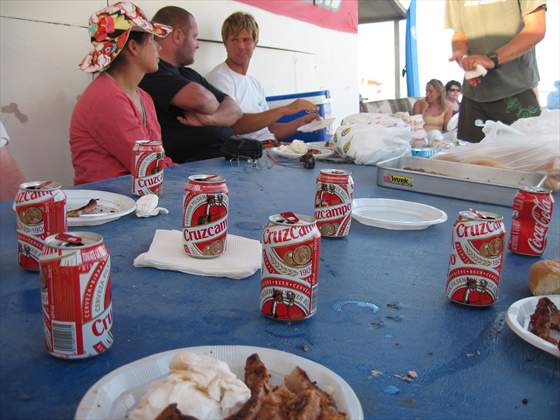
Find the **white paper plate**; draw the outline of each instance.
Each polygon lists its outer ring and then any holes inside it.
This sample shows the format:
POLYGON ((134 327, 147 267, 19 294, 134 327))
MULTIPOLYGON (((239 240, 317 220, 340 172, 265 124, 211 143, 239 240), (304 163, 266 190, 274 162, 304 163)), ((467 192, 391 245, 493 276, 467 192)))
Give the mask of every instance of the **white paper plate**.
POLYGON ((442 223, 447 221, 447 214, 443 211, 437 208, 419 203, 407 201, 390 199, 376 198, 360 198, 353 201, 352 217, 365 225, 394 230, 422 230, 432 225, 442 223))
MULTIPOLYGON (((530 317, 534 312, 539 299, 543 297, 548 297, 556 306, 560 308, 560 295, 550 295, 546 296, 534 296, 522 299, 515 302, 509 307, 506 316, 507 325, 520 337, 527 342, 559 358, 560 358, 560 352, 555 345, 547 341, 532 333, 528 330, 530 319, 530 317)), ((559 338, 559 334, 554 338, 559 338)))
POLYGON ((67 197, 67 210, 73 210, 81 207, 87 204, 90 199, 98 199, 96 210, 90 214, 85 214, 78 217, 68 217, 68 227, 79 226, 91 226, 103 224, 117 219, 134 211, 136 207, 135 199, 119 194, 109 192, 93 190, 64 190, 67 197))
POLYGON ((298 366, 306 371, 311 380, 316 382, 325 391, 332 390, 335 401, 339 410, 345 412, 349 419, 360 420, 364 419, 361 405, 356 395, 352 389, 341 377, 322 365, 296 355, 272 349, 248 346, 229 346, 202 346, 177 349, 149 356, 121 367, 106 375, 91 387, 82 399, 77 409, 75 416, 76 420, 110 419, 115 420, 124 419, 126 414, 141 398, 151 382, 165 376, 169 373, 168 365, 176 352, 184 350, 197 354, 210 356, 226 362, 237 377, 243 380, 245 363, 248 356, 257 352, 271 375, 271 382, 273 386, 280 384, 284 376, 290 373, 292 369, 298 366))
POLYGON ((335 118, 324 118, 326 119, 314 120, 309 123, 304 125, 296 129, 298 130, 296 131, 308 133, 306 132, 312 132, 320 130, 325 128, 329 128, 335 120, 335 118))
MULTIPOLYGON (((299 159, 303 154, 299 153, 295 153, 285 146, 276 147, 269 149, 273 154, 280 157, 288 159, 299 159)), ((308 148, 318 150, 320 153, 312 155, 317 159, 320 159, 329 157, 334 154, 334 151, 328 148, 320 146, 312 145, 308 145, 308 148)))

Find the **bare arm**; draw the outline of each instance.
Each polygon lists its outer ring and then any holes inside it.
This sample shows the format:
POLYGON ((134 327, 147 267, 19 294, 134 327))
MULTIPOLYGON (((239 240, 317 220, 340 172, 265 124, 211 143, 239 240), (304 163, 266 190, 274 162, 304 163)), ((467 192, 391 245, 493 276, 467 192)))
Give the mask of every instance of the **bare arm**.
MULTIPOLYGON (((235 134, 242 134, 254 132, 266 127, 270 128, 272 132, 276 135, 272 127, 278 119, 284 116, 294 114, 303 111, 314 113, 318 111, 318 107, 306 100, 298 99, 287 105, 259 113, 254 113, 244 114, 242 118, 233 126, 235 134)), ((304 116, 289 123, 276 123, 281 125, 290 124, 290 127, 286 129, 292 132, 281 136, 276 138, 283 138, 295 133, 298 127, 312 121, 315 117, 304 116)))
POLYGON ((447 128, 449 121, 451 118, 453 114, 452 111, 452 107, 450 103, 448 102, 446 105, 446 110, 445 112, 442 130, 444 132, 448 131, 447 130, 447 128))
POLYGON ((217 112, 220 104, 212 93, 200 84, 193 82, 191 82, 186 85, 175 95, 171 101, 171 104, 186 111, 204 114, 212 114, 217 112))
POLYGON ((219 106, 216 112, 211 114, 198 113, 194 112, 186 112, 184 116, 178 116, 177 119, 183 124, 190 126, 213 126, 230 127, 234 125, 242 115, 241 110, 234 100, 227 96, 226 96, 219 106))
POLYGON ((449 61, 456 61, 461 66, 461 61, 464 56, 468 54, 468 43, 466 34, 462 32, 454 32, 452 39, 452 55, 449 59, 449 61))
POLYGON ((414 103, 412 112, 414 116, 415 115, 421 114, 425 111, 426 105, 423 99, 419 99, 414 103))
POLYGON ((270 131, 274 134, 277 139, 281 140, 290 136, 296 132, 298 128, 318 118, 317 114, 310 113, 292 121, 284 123, 276 123, 270 126, 270 131))
MULTIPOLYGON (((509 42, 497 49, 498 61, 501 65, 517 58, 526 53, 545 37, 546 25, 545 8, 541 7, 524 17, 524 28, 513 38, 509 42)), ((475 68, 476 64, 480 64, 488 69, 494 68, 494 63, 485 55, 473 55, 465 57, 462 61, 462 65, 465 70, 471 70, 475 68)))

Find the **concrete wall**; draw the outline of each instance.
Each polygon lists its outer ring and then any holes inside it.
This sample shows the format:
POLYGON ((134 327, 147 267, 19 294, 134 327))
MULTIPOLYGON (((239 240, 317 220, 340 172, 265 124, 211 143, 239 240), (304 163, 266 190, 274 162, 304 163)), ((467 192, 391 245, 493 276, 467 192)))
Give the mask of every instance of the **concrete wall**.
MULTIPOLYGON (((107 5, 107 0, 0 0, 0 117, 13 140, 8 147, 27 179, 53 179, 68 185, 72 184, 73 173, 68 142, 68 129, 72 110, 78 97, 92 79, 78 69, 77 64, 90 48, 86 27, 88 17, 95 11, 107 5)), ((149 18, 163 5, 177 5, 190 11, 197 19, 201 39, 221 41, 220 30, 222 22, 230 14, 239 10, 253 13, 261 28, 260 46, 254 54, 250 72, 261 81, 267 95, 329 89, 332 97, 332 116, 340 118, 358 111, 357 58, 357 35, 325 29, 230 0, 180 1, 136 0, 149 18), (283 51, 261 47, 270 47, 293 51, 283 51)), ((225 59, 225 50, 221 44, 201 42, 193 67, 203 74, 225 59)))

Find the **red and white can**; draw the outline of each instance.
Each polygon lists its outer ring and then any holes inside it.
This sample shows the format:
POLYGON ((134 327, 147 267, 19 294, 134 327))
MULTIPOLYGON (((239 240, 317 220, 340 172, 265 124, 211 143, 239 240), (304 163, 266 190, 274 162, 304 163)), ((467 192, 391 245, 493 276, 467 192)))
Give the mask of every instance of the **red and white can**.
POLYGON ((132 193, 136 195, 141 196, 152 193, 157 195, 161 194, 163 186, 163 173, 165 153, 161 141, 137 140, 133 148, 132 165, 132 169, 133 184, 132 193))
POLYGON ((216 175, 191 175, 184 189, 183 210, 183 243, 185 252, 192 257, 205 258, 217 257, 225 251, 228 225, 229 194, 224 178, 216 175))
POLYGON ((18 260, 20 265, 26 270, 39 271, 39 258, 43 247, 44 239, 53 234, 64 232, 67 226, 66 213, 66 196, 60 184, 50 181, 33 181, 21 184, 15 198, 14 206, 16 212, 17 224, 18 260))
POLYGON ((314 315, 317 310, 317 298, 319 279, 320 232, 313 217, 287 212, 270 216, 268 223, 264 230, 262 242, 263 246, 262 257, 260 307, 262 314, 270 318, 285 321, 294 321, 306 319, 314 315))
POLYGON ((547 236, 552 217, 554 205, 554 200, 550 191, 540 187, 522 187, 517 192, 513 201, 513 209, 511 231, 509 241, 509 248, 511 252, 521 254, 532 256, 540 256, 544 253, 547 243, 547 236))
POLYGON ((472 306, 488 306, 494 304, 498 298, 498 292, 504 260, 504 244, 506 231, 503 222, 503 217, 498 214, 470 209, 471 210, 460 212, 453 226, 452 243, 447 283, 447 296, 454 302, 472 306))
POLYGON ((46 349, 51 355, 66 359, 77 359, 95 356, 106 351, 113 343, 113 323, 111 293, 110 256, 100 235, 90 232, 72 232, 53 235, 47 238, 40 259, 40 270, 42 310, 46 349))
POLYGON ((336 169, 323 169, 318 176, 314 207, 314 215, 318 227, 323 237, 329 237, 338 238, 348 236, 351 224, 352 204, 354 185, 350 172, 336 169))

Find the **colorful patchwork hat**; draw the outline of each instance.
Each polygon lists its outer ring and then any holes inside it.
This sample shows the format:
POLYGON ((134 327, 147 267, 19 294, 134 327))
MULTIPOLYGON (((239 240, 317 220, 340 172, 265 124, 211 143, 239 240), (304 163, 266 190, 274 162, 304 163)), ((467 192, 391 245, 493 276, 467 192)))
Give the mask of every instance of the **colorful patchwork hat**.
POLYGON ((86 72, 97 72, 101 71, 109 66, 122 50, 128 39, 131 31, 139 31, 149 33, 162 38, 172 32, 172 28, 166 25, 151 22, 147 20, 142 10, 133 3, 122 1, 109 6, 97 12, 90 17, 88 26, 88 30, 93 48, 86 57, 83 58, 79 65, 80 69, 86 72))

